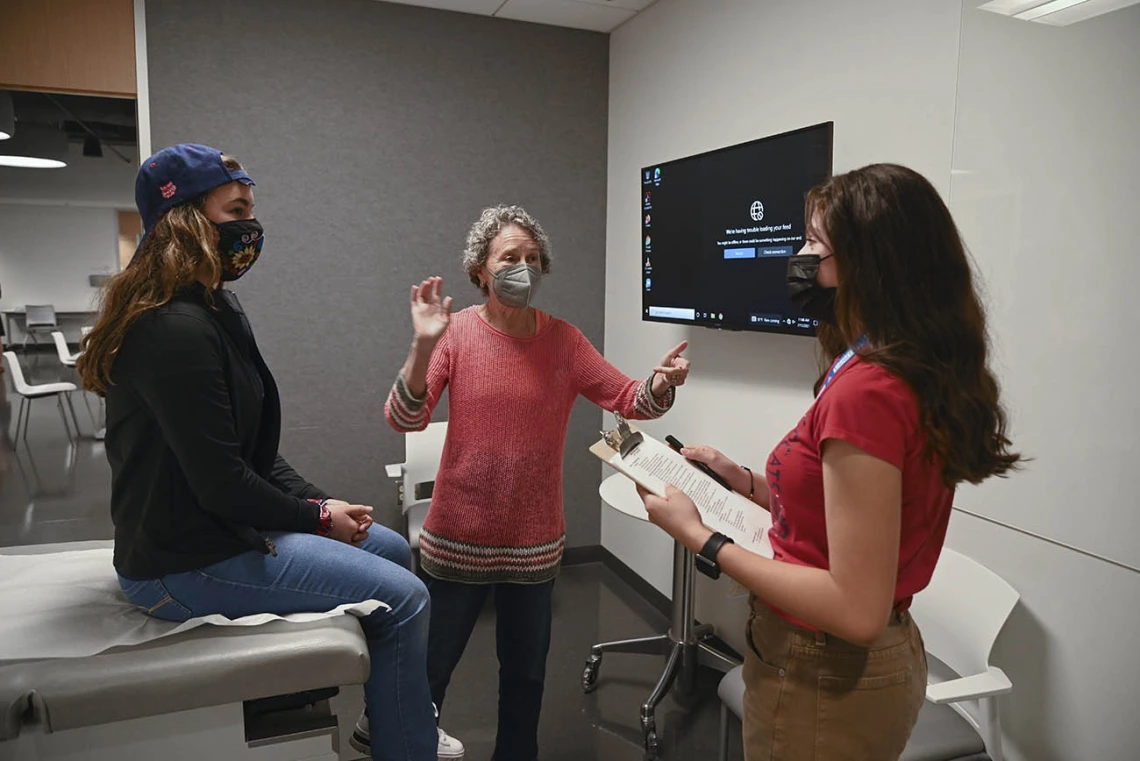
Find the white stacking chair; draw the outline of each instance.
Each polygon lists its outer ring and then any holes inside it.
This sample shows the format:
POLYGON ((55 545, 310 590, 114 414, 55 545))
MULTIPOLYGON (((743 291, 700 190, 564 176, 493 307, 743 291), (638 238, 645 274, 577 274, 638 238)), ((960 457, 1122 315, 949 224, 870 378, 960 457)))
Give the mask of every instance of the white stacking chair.
POLYGON ((63 333, 59 331, 53 331, 51 335, 55 345, 60 362, 65 366, 70 367, 75 367, 79 353, 72 354, 63 333))
POLYGON ((419 538, 429 507, 447 433, 447 421, 430 423, 424 431, 405 434, 405 462, 386 466, 387 475, 396 481, 406 537, 413 551, 419 549, 419 538))
POLYGON ((963 554, 944 548, 929 586, 915 597, 910 610, 922 633, 927 651, 957 674, 957 678, 928 684, 926 696, 928 706, 949 706, 979 734, 992 761, 1003 761, 1000 717, 997 697, 1012 692, 1012 683, 1001 669, 988 663, 997 637, 1019 599, 1019 593, 997 574, 963 554), (964 701, 978 701, 980 715, 974 718, 964 707, 964 701))
MULTIPOLYGON (((74 368, 78 359, 82 352, 71 353, 65 337, 63 333, 59 331, 55 331, 51 334, 57 350, 58 357, 61 363, 66 367, 74 368)), ((96 415, 91 406, 87 393, 80 393, 94 426, 97 430, 99 425, 96 415)), ((102 440, 103 437, 99 435, 100 431, 96 430, 96 440, 102 440)), ((103 403, 100 397, 100 405, 103 403)))
POLYGON ((21 397, 13 443, 17 441, 22 437, 26 443, 31 411, 31 403, 37 399, 55 397, 69 442, 76 441, 80 432, 70 394, 78 389, 75 383, 61 382, 33 385, 27 383, 17 356, 15 352, 9 351, 3 353, 15 390, 21 397), (64 409, 64 399, 71 412, 75 428, 74 437, 64 409))
POLYGON ((22 348, 26 350, 28 339, 32 338, 34 345, 39 345, 38 335, 42 333, 48 333, 59 328, 55 310, 53 305, 25 305, 25 314, 24 336, 22 348))
MULTIPOLYGON (((97 441, 102 441, 105 439, 106 429, 104 426, 96 430, 94 437, 97 441)), ((80 331, 81 339, 85 337, 92 332, 94 326, 81 326, 80 331)), ((98 404, 100 411, 100 418, 104 417, 103 413, 104 407, 104 398, 100 395, 98 398, 98 404)), ((93 414, 93 420, 96 418, 93 414)), ((91 407, 88 406, 89 412, 91 407)), ((86 395, 85 398, 85 404, 86 402, 86 395)))
MULTIPOLYGON (((928 655, 953 671, 958 677, 940 682, 932 667, 924 704, 900 761, 978 761, 987 757, 992 761, 1003 761, 1001 730, 997 698, 1012 691, 1012 684, 1002 670, 989 664, 993 644, 1019 598, 1019 593, 994 572, 960 553, 944 547, 929 586, 914 598, 910 611, 922 634, 928 655), (962 704, 967 701, 978 701, 979 716, 970 715, 962 704)), ((728 714, 741 718, 744 689, 741 666, 724 677, 718 690, 722 701, 720 759, 727 759, 728 714)))

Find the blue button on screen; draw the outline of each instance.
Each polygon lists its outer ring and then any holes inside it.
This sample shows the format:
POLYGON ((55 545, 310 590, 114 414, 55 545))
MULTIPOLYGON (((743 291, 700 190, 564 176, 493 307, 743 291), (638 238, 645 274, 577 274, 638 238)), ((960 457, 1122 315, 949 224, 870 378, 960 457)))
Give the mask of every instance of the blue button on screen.
POLYGON ((724 254, 724 259, 751 259, 756 258, 756 249, 753 247, 745 247, 743 248, 737 248, 725 249, 724 254))

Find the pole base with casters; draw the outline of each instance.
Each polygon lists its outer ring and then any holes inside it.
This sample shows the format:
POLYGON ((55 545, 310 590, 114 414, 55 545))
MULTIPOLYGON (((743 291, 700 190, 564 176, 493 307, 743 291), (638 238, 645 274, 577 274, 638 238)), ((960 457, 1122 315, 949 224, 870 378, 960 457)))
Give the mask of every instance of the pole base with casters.
POLYGON ((585 693, 590 693, 596 688, 597 676, 605 652, 616 653, 653 655, 664 655, 671 652, 675 644, 670 634, 663 634, 646 637, 602 643, 592 646, 590 655, 587 659, 582 678, 582 688, 585 693))
POLYGON ((597 644, 592 647, 582 675, 582 691, 589 693, 596 689, 598 673, 605 652, 667 656, 665 668, 647 700, 641 705, 640 716, 645 761, 655 761, 658 757, 658 742, 655 720, 655 709, 675 685, 682 696, 692 696, 695 691, 699 667, 708 667, 724 674, 740 664, 735 656, 716 647, 710 640, 715 633, 712 625, 697 626, 694 618, 695 596, 695 570, 693 554, 680 544, 675 542, 674 551, 673 576, 672 625, 666 634, 597 644))

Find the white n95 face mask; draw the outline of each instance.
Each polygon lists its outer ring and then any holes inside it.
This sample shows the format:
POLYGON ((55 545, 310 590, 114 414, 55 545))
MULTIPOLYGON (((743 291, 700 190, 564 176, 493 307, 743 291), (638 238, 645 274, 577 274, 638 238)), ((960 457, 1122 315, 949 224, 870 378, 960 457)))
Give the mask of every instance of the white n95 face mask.
POLYGON ((493 276, 492 289, 500 301, 506 306, 514 308, 525 308, 530 306, 541 282, 542 274, 535 266, 522 263, 499 269, 493 276))

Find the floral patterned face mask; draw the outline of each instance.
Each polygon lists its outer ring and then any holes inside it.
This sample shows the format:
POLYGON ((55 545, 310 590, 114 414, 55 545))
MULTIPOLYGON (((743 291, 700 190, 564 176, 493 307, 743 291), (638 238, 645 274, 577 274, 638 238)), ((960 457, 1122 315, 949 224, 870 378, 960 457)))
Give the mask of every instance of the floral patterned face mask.
POLYGON ((260 256, 264 241, 264 232, 261 224, 255 219, 229 221, 215 224, 219 234, 218 250, 222 266, 222 281, 235 281, 244 275, 260 256))

